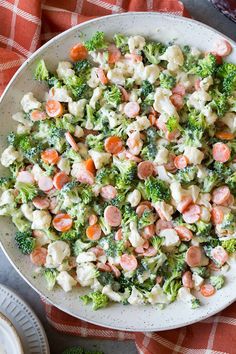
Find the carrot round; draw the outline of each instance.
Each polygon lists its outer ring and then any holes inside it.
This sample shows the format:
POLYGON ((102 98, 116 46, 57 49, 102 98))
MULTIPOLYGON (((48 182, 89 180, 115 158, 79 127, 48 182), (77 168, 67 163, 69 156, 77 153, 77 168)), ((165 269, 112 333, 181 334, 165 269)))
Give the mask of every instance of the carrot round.
POLYGON ((185 168, 188 164, 188 158, 186 156, 182 155, 177 155, 179 156, 176 156, 174 160, 174 164, 177 169, 181 169, 185 168))
POLYGON ((221 131, 223 132, 217 132, 215 135, 216 137, 222 140, 230 140, 234 139, 234 134, 229 132, 227 132, 221 131))
POLYGON ((53 222, 52 222, 55 229, 60 232, 64 232, 69 230, 72 226, 73 222, 71 216, 69 214, 65 214, 61 213, 63 214, 58 214, 54 217, 53 222))
POLYGON ((94 175, 95 175, 96 171, 96 170, 93 160, 90 158, 86 160, 84 164, 85 164, 85 166, 86 170, 90 172, 94 175))
POLYGON ((215 292, 215 288, 210 284, 205 284, 201 286, 200 291, 203 296, 206 297, 212 296, 215 292))
POLYGON ((71 48, 70 53, 70 57, 73 61, 77 61, 86 59, 88 55, 88 52, 86 48, 82 43, 79 43, 77 44, 71 48))
POLYGON ((119 137, 115 136, 110 136, 112 137, 108 137, 105 141, 105 145, 104 146, 106 151, 112 154, 118 154, 123 149, 123 145, 122 141, 119 137))
POLYGON ((46 112, 49 117, 57 117, 62 115, 63 113, 63 106, 59 101, 53 100, 48 100, 46 103, 46 112))
POLYGON ((53 165, 57 163, 59 159, 59 155, 57 151, 54 149, 48 149, 44 151, 41 154, 41 158, 45 163, 53 165))
POLYGON ((101 228, 99 224, 93 224, 95 225, 91 225, 87 227, 86 232, 87 237, 91 240, 99 240, 101 236, 101 228))

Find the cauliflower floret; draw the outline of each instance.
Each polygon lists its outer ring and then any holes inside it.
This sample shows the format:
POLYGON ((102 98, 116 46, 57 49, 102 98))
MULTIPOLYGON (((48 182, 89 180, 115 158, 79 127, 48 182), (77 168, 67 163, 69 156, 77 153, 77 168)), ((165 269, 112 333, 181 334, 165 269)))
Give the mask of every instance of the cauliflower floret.
POLYGON ((68 105, 68 109, 69 113, 70 113, 75 116, 81 118, 83 118, 84 114, 85 104, 86 106, 87 100, 85 99, 81 99, 75 102, 69 102, 68 105))
POLYGON ((196 203, 199 205, 205 206, 207 209, 211 210, 212 207, 210 202, 211 198, 211 194, 209 193, 200 193, 199 195, 196 203))
POLYGON ((122 115, 117 113, 113 111, 112 111, 107 112, 106 110, 106 113, 104 112, 108 118, 109 124, 110 129, 112 129, 119 125, 121 123, 122 115))
POLYGON ((136 223, 132 221, 131 223, 130 221, 130 231, 129 240, 132 246, 136 248, 136 247, 140 247, 144 244, 145 240, 141 237, 138 231, 136 223))
POLYGON ((91 157, 95 165, 95 168, 98 169, 102 168, 102 167, 110 162, 111 154, 109 153, 104 152, 100 152, 91 149, 90 151, 89 149, 89 154, 91 157))
POLYGON ((137 35, 138 36, 130 36, 128 40, 128 44, 130 53, 138 53, 144 48, 145 44, 145 38, 141 36, 137 35))
POLYGON ((205 116, 207 124, 210 125, 212 125, 216 122, 217 118, 218 118, 216 113, 214 112, 213 111, 210 105, 211 104, 206 105, 201 111, 201 113, 205 116))
POLYGON ((168 204, 163 201, 158 202, 154 203, 153 202, 153 206, 157 211, 159 213, 163 216, 163 218, 169 221, 173 218, 172 217, 171 215, 174 213, 174 209, 172 205, 168 204))
POLYGON ((172 197, 176 203, 178 203, 187 195, 187 191, 184 189, 182 187, 180 183, 181 182, 173 181, 170 186, 171 194, 172 197))
POLYGON ((49 97, 60 102, 72 102, 72 97, 71 99, 70 94, 66 86, 61 86, 63 87, 52 87, 49 92, 49 97))
POLYGON ((158 66, 154 64, 146 66, 144 68, 143 78, 144 80, 148 80, 151 84, 154 84, 159 76, 160 71, 158 66))
POLYGON ((63 271, 61 272, 60 272, 56 279, 58 284, 60 285, 65 292, 68 292, 72 290, 72 287, 76 285, 77 283, 77 282, 67 271, 63 271))
POLYGON ((2 153, 1 158, 1 164, 6 167, 8 167, 16 161, 20 156, 19 152, 15 150, 15 148, 11 145, 5 149, 2 153))
POLYGON ((32 205, 24 204, 21 205, 21 210, 26 219, 27 219, 32 222, 33 220, 33 209, 32 205))
POLYGON ((72 69, 73 65, 70 62, 64 61, 58 63, 58 66, 56 71, 59 79, 65 79, 74 75, 75 75, 75 71, 72 69))
POLYGON ((129 97, 129 101, 132 102, 137 102, 139 99, 139 94, 137 89, 133 89, 130 93, 129 97))
POLYGON ((164 294, 163 290, 158 283, 152 289, 148 296, 148 302, 152 304, 152 305, 159 304, 168 304, 170 302, 166 294, 164 294))
POLYGON ((101 87, 96 87, 93 92, 93 94, 90 100, 89 105, 94 109, 96 108, 96 104, 98 101, 102 96, 103 91, 101 87))
POLYGON ((205 91, 203 90, 198 90, 194 92, 189 96, 187 103, 189 103, 187 104, 195 108, 196 110, 201 111, 203 110, 207 102, 211 100, 211 96, 205 91))
POLYGON ((192 279, 194 283, 194 289, 199 290, 200 290, 200 288, 204 281, 204 278, 203 278, 197 274, 195 273, 193 273, 192 278, 192 279))
POLYGON ((164 181, 170 184, 172 183, 173 178, 170 173, 169 175, 168 173, 163 165, 161 166, 155 166, 155 171, 158 175, 158 177, 159 179, 164 181))
POLYGON ((128 301, 131 305, 141 305, 145 303, 145 300, 143 294, 134 287, 136 286, 133 286, 132 289, 131 295, 129 296, 128 301))
POLYGON ((12 205, 14 202, 15 197, 14 196, 14 191, 13 189, 9 189, 9 190, 4 191, 1 196, 0 199, 0 206, 7 205, 12 205))
POLYGON ((177 298, 182 301, 189 304, 189 306, 194 299, 195 301, 195 297, 191 294, 190 289, 185 287, 181 287, 178 292, 178 296, 177 298))
POLYGON ((89 286, 91 286, 94 282, 95 277, 96 279, 97 272, 96 268, 94 264, 90 262, 86 262, 88 263, 84 263, 78 264, 76 271, 77 275, 77 279, 79 283, 82 287, 89 286))
POLYGON ((211 85, 213 85, 213 78, 210 76, 207 77, 202 80, 201 80, 199 84, 200 88, 201 89, 205 91, 209 91, 208 90, 211 85))
POLYGON ((110 300, 117 302, 121 302, 123 298, 123 296, 117 292, 113 291, 111 287, 111 285, 107 285, 105 286, 104 286, 102 290, 102 294, 103 294, 107 295, 110 300))
POLYGON ((141 85, 143 81, 144 75, 145 68, 144 70, 144 64, 141 62, 139 62, 135 63, 134 61, 133 66, 134 71, 133 74, 133 78, 135 82, 137 85, 141 85))
POLYGON ((61 157, 60 158, 57 164, 57 167, 62 171, 69 175, 70 171, 70 163, 69 159, 61 157))
POLYGON ((177 45, 172 45, 167 48, 163 55, 159 57, 159 59, 168 61, 167 69, 171 71, 175 71, 180 67, 178 66, 182 66, 184 62, 184 57, 180 47, 177 45))
POLYGON ((32 92, 28 92, 30 93, 25 94, 22 99, 21 102, 22 107, 24 111, 25 112, 27 113, 34 109, 39 109, 41 107, 41 103, 35 98, 32 92))
POLYGON ((206 178, 208 174, 207 168, 205 166, 199 165, 197 167, 197 178, 203 181, 205 177, 206 178))
POLYGON ((164 147, 160 147, 162 148, 159 148, 156 156, 154 162, 159 165, 160 165, 164 164, 168 162, 169 150, 164 147))
POLYGON ((78 255, 76 259, 76 263, 79 263, 92 262, 96 261, 97 257, 96 256, 92 251, 88 251, 86 252, 82 252, 78 255))
POLYGON ((154 96, 154 102, 153 106, 156 111, 160 113, 164 113, 168 116, 174 116, 178 117, 178 115, 175 107, 172 103, 170 99, 170 97, 172 94, 172 92, 170 90, 159 87, 157 87, 154 96))
POLYGON ((46 267, 51 267, 55 268, 59 267, 66 258, 70 256, 70 249, 69 245, 65 242, 60 240, 57 240, 49 244, 48 248, 48 252, 46 260, 46 267))
POLYGON ((49 212, 44 210, 34 210, 33 213, 33 219, 31 227, 33 229, 48 229, 50 226, 52 218, 49 212))
POLYGON ((117 85, 121 85, 124 86, 125 84, 125 78, 122 70, 118 68, 116 68, 108 70, 107 75, 107 79, 108 77, 109 81, 117 85))
POLYGON ((100 81, 97 74, 97 69, 98 68, 94 67, 91 69, 90 78, 87 82, 88 86, 92 88, 95 88, 99 85, 100 81))
POLYGON ((201 212, 200 216, 201 220, 207 223, 210 222, 211 218, 211 214, 209 210, 204 206, 201 207, 201 212))
POLYGON ((31 127, 31 125, 27 124, 29 125, 18 124, 17 127, 16 131, 18 135, 19 134, 26 134, 30 133, 31 127))
POLYGON ((190 195, 194 203, 196 203, 197 200, 200 192, 200 188, 196 185, 190 185, 192 186, 188 187, 188 191, 187 189, 189 195, 190 195))
POLYGON ((33 174, 35 181, 38 181, 40 177, 42 177, 44 174, 44 172, 38 164, 34 164, 32 169, 31 172, 33 174))
POLYGON ((135 121, 128 125, 128 127, 126 129, 127 134, 130 135, 131 135, 133 131, 140 131, 145 130, 151 126, 151 124, 147 117, 145 116, 140 116, 142 117, 137 116, 135 121))
POLYGON ((80 138, 84 136, 84 132, 83 128, 78 125, 76 125, 75 128, 74 136, 78 138, 80 138))
POLYGON ((174 247, 179 245, 180 244, 180 240, 178 235, 176 231, 173 229, 164 229, 159 232, 160 237, 164 238, 163 243, 162 245, 166 247, 166 249, 171 249, 174 247))
POLYGON ((139 190, 136 189, 134 190, 128 194, 127 198, 127 202, 129 202, 133 208, 134 207, 135 207, 140 203, 141 199, 141 192, 140 194, 139 190))
POLYGON ((96 52, 97 51, 92 51, 91 50, 90 55, 95 63, 96 63, 100 64, 100 68, 101 66, 104 70, 105 69, 110 66, 107 63, 107 58, 106 53, 96 52))
POLYGON ((222 118, 221 119, 222 122, 229 127, 231 132, 234 133, 236 132, 236 114, 231 112, 227 112, 229 113, 225 113, 227 114, 222 118))
POLYGON ((95 278, 93 280, 93 284, 90 286, 92 290, 93 289, 95 291, 102 291, 103 286, 101 285, 99 281, 95 278))
POLYGON ((28 126, 32 126, 33 122, 29 120, 26 117, 25 119, 25 114, 22 112, 18 112, 12 115, 12 119, 18 122, 23 124, 24 125, 28 126))
POLYGON ((184 151, 184 155, 188 158, 190 164, 196 165, 201 164, 202 160, 203 160, 204 156, 203 152, 196 148, 197 147, 186 146, 184 151))

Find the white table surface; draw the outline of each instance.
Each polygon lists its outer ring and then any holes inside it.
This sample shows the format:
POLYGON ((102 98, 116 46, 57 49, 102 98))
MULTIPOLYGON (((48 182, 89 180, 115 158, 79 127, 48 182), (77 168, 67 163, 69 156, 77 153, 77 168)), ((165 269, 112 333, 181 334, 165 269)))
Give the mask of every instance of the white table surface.
MULTIPOLYGON (((44 309, 40 299, 37 293, 27 285, 25 281, 18 274, 13 268, 0 249, 0 282, 8 286, 17 292, 33 309, 41 320, 47 334, 51 350, 51 354, 60 354, 66 347, 74 345, 80 345, 88 349, 95 349, 103 350, 105 354, 138 354, 134 343, 130 342, 121 342, 105 340, 99 340, 83 339, 76 337, 65 335, 54 330, 47 322, 45 318, 44 309)), ((206 0, 182 0, 188 10, 194 19, 198 20, 215 28, 235 40, 236 40, 236 24, 229 20, 215 9, 211 3, 206 0)))

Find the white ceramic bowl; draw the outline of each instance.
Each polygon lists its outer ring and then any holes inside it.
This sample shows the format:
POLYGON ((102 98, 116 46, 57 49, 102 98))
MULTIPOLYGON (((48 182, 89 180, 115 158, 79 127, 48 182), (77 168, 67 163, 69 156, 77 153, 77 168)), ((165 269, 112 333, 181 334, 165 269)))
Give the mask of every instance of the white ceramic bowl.
POLYGON ((20 339, 13 325, 8 318, 1 313, 0 314, 0 353, 7 354, 23 354, 23 350, 20 339))
MULTIPOLYGON (((88 38, 97 30, 104 31, 110 38, 114 33, 121 32, 131 35, 139 34, 149 38, 162 41, 167 43, 174 40, 179 44, 195 46, 204 51, 209 51, 215 41, 221 37, 226 37, 209 27, 198 22, 184 18, 156 13, 128 13, 109 16, 89 21, 70 29, 48 42, 36 52, 23 64, 9 84, 2 98, 0 105, 0 124, 1 140, 0 153, 6 143, 5 137, 10 130, 14 129, 15 124, 10 116, 21 109, 19 102, 24 93, 32 91, 39 99, 43 97, 45 87, 32 79, 36 60, 43 57, 50 69, 55 69, 59 60, 67 60, 70 48, 82 38, 88 38)), ((109 307, 95 312, 91 310, 90 306, 83 306, 79 298, 79 289, 67 294, 58 288, 50 293, 46 288, 45 282, 39 274, 36 278, 32 276, 33 268, 28 257, 20 254, 15 245, 13 238, 15 229, 9 219, 1 219, 0 239, 4 250, 9 259, 17 270, 32 287, 56 306, 64 311, 84 320, 107 327, 124 330, 139 331, 145 331, 164 330, 179 327, 202 320, 226 307, 236 299, 236 273, 233 266, 228 273, 226 286, 209 299, 201 299, 204 305, 194 311, 182 303, 175 302, 163 310, 150 306, 125 306, 118 304, 113 304, 109 307)), ((228 38, 234 49, 229 59, 236 62, 236 45, 228 38)), ((0 175, 4 172, 1 166, 0 175)))

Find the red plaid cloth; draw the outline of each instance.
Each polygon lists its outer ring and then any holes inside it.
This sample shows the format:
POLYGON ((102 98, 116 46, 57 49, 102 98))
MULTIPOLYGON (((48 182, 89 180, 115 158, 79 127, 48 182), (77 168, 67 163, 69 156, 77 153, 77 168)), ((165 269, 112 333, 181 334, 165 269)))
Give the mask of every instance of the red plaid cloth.
MULTIPOLYGON (((181 2, 176 0, 47 0, 0 0, 0 94, 18 67, 44 42, 70 27, 95 17, 128 11, 156 11, 185 16, 189 16, 181 2)), ((232 305, 217 315, 196 324, 175 330, 152 333, 136 333, 113 330, 90 324, 75 318, 46 303, 46 312, 48 320, 57 330, 70 334, 85 337, 124 340, 134 340, 140 354, 173 354, 177 353, 192 354, 218 354, 223 353, 236 354, 236 340, 234 336, 234 327, 236 323, 236 305, 232 305)))

